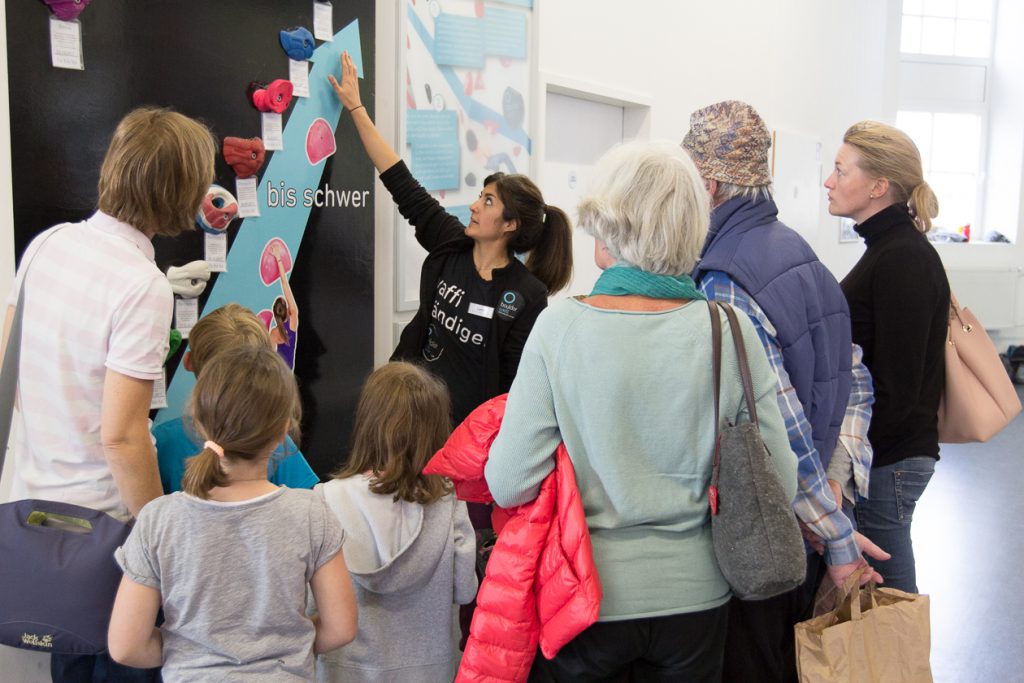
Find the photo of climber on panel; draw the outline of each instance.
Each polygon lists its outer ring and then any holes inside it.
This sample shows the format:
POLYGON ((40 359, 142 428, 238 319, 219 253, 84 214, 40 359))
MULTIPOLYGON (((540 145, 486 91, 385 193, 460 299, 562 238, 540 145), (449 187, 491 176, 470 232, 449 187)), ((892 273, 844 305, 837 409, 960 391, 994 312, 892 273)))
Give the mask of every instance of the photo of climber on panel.
POLYGON ((272 345, 290 369, 294 370, 299 320, 299 312, 287 276, 291 259, 284 244, 278 239, 273 239, 266 249, 273 261, 272 275, 270 283, 275 279, 280 280, 282 295, 275 298, 270 312, 262 311, 260 317, 268 327, 272 345))

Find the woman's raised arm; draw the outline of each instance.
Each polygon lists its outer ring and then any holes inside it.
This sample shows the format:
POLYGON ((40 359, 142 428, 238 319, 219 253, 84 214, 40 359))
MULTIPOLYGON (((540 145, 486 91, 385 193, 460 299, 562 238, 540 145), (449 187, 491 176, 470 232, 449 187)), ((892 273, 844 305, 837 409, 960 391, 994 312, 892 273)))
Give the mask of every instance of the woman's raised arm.
POLYGON ((332 73, 328 75, 328 79, 342 104, 351 114, 365 151, 378 171, 382 173, 400 161, 400 157, 382 137, 361 102, 357 72, 351 57, 347 52, 342 52, 341 61, 342 78, 340 84, 332 73))

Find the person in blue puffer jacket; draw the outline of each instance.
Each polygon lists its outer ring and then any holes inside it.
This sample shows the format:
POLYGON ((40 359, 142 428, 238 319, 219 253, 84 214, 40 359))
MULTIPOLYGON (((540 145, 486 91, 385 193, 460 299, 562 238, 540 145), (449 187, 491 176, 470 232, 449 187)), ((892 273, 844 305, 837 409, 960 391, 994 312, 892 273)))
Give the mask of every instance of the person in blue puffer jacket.
POLYGON ((870 375, 860 360, 860 349, 852 345, 849 308, 837 281, 802 237, 778 219, 778 209, 772 197, 772 172, 767 158, 773 136, 751 105, 730 99, 693 112, 683 146, 699 169, 712 202, 711 227, 693 276, 709 299, 726 302, 747 313, 753 323, 778 380, 778 405, 785 420, 791 447, 799 459, 799 488, 793 505, 810 547, 806 584, 788 593, 762 601, 732 599, 726 648, 724 681, 796 681, 793 625, 811 616, 815 592, 825 572, 837 585, 865 562, 862 551, 874 556, 882 551, 854 531, 852 521, 842 512, 844 497, 852 506, 856 491, 865 495, 872 454, 866 438, 872 398, 870 375))

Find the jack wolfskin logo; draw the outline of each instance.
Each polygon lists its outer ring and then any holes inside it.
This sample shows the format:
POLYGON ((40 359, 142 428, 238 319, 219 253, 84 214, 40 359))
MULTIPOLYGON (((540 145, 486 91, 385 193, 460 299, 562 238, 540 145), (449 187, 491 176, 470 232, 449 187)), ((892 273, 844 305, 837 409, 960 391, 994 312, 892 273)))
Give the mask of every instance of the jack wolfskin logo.
POLYGON ((53 648, 53 634, 48 634, 41 637, 36 634, 23 633, 21 639, 23 644, 33 647, 53 648))

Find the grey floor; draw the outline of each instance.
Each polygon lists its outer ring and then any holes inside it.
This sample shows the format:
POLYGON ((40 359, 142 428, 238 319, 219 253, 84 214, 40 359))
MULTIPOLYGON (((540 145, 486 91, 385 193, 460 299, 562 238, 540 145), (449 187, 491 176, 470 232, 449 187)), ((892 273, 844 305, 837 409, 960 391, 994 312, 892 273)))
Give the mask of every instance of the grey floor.
POLYGON ((943 445, 935 473, 914 514, 913 531, 919 591, 930 595, 932 631, 931 662, 936 683, 1003 683, 1024 682, 1024 534, 1024 416, 1020 416, 1005 430, 987 444, 943 445))

